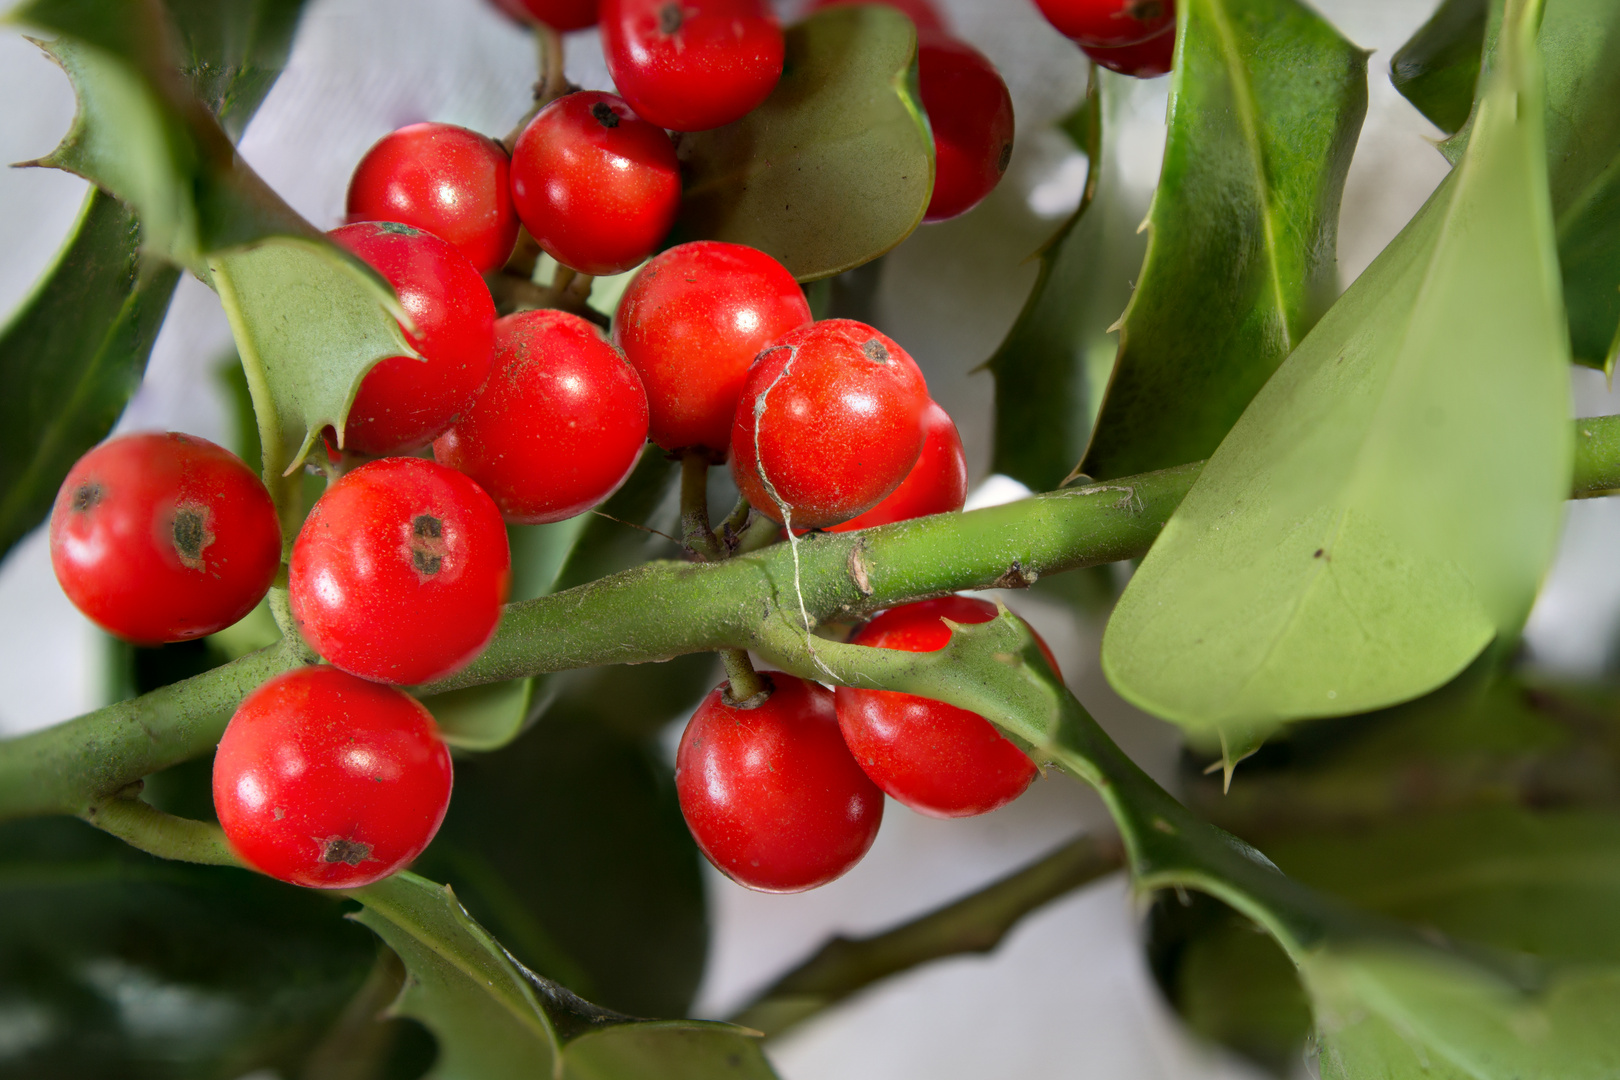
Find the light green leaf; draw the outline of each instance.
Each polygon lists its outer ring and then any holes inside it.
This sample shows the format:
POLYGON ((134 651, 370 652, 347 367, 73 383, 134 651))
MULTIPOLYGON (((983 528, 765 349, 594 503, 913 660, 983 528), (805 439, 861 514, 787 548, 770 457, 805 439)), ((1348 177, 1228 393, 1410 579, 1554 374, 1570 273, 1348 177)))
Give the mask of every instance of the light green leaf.
POLYGON ((1433 16, 1391 58, 1391 79, 1397 90, 1444 133, 1453 134, 1464 125, 1473 106, 1485 37, 1489 0, 1443 0, 1433 16))
POLYGON ((1522 29, 1490 82, 1466 157, 1431 199, 1271 379, 1209 462, 1124 593, 1106 632, 1101 661, 1112 684, 1131 702, 1178 723, 1200 744, 1222 746, 1229 765, 1288 720, 1368 711, 1418 696, 1457 675, 1494 638, 1515 636, 1553 552, 1570 478, 1567 352, 1546 184, 1541 71, 1529 29, 1522 29))
POLYGON ((440 1055, 430 1076, 435 1080, 527 1080, 552 1077, 562 1080, 683 1080, 688 1077, 764 1080, 775 1076, 752 1033, 728 1024, 696 1021, 643 1021, 599 1008, 521 966, 463 910, 449 889, 406 872, 355 893, 366 907, 353 917, 375 931, 401 956, 411 976, 394 1009, 423 1022, 439 1039, 440 1055))
POLYGON ((1337 287, 1335 255, 1338 215, 1344 180, 1366 107, 1366 56, 1308 7, 1293 0, 1190 0, 1178 5, 1178 47, 1172 80, 1165 159, 1149 217, 1150 241, 1134 294, 1123 318, 1118 359, 1080 470, 1099 480, 1155 470, 1209 457, 1255 394, 1333 300, 1337 287))
POLYGON ((422 703, 434 715, 445 743, 461 749, 483 751, 495 750, 507 744, 523 730, 533 703, 533 679, 523 679, 455 690, 423 698, 422 703))
POLYGON ((865 263, 898 245, 921 221, 933 191, 934 148, 916 87, 916 30, 908 18, 884 4, 829 7, 787 31, 784 73, 771 97, 745 117, 720 129, 682 135, 677 149, 687 174, 682 212, 677 227, 677 239, 715 239, 757 247, 781 261, 801 282, 826 277, 865 263))

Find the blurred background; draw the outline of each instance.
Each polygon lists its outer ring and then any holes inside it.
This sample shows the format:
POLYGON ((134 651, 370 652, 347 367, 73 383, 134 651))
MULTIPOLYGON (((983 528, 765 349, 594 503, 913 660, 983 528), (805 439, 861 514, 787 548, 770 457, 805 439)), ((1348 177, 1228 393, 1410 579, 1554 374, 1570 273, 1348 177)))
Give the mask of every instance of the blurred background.
MULTIPOLYGON (((1159 999, 1140 949, 1140 907, 1117 875, 1045 907, 1019 925, 994 954, 939 962, 885 982, 772 1043, 771 1055, 786 1080, 1108 1076, 1152 1079, 1259 1076, 1248 1066, 1191 1040, 1159 999)), ((1012 91, 1018 124, 1016 150, 1003 185, 978 209, 950 223, 924 226, 874 269, 872 320, 911 351, 963 433, 976 487, 970 507, 1020 496, 1017 483, 989 475, 993 380, 977 367, 993 352, 1020 309, 1037 273, 1031 255, 1074 209, 1086 177, 1086 159, 1054 124, 1077 106, 1087 78, 1084 56, 1046 24, 1029 0, 940 0, 958 34, 993 59, 1012 91)), ((526 111, 536 66, 530 37, 481 0, 311 0, 285 71, 240 142, 246 160, 301 213, 323 229, 340 224, 348 175, 365 148, 392 128, 424 119, 451 122, 500 136, 526 111)), ((1100 802, 1078 783, 1054 772, 1013 805, 983 818, 949 822, 924 819, 891 802, 875 849, 851 874, 829 886, 797 897, 752 894, 708 872, 712 942, 695 1014, 721 1017, 834 933, 870 934, 935 907, 1028 862, 1082 830, 1109 827, 1100 802)), ((1431 13, 1422 0, 1323 0, 1316 5, 1348 38, 1371 51, 1369 110, 1345 194, 1339 244, 1341 283, 1353 281, 1446 173, 1432 127, 1389 85, 1388 58, 1431 13)), ((64 599, 51 572, 43 532, 36 532, 0 565, 0 734, 33 730, 104 703, 104 640, 64 599)), ((1620 619, 1620 502, 1599 500, 1571 504, 1563 548, 1529 624, 1527 646, 1538 667, 1568 675, 1599 676, 1614 664, 1620 619)), ((214 293, 185 278, 120 430, 175 429, 230 442, 230 407, 214 370, 232 342, 214 293)), ((1179 748, 1169 727, 1121 703, 1101 678, 1096 659, 1105 613, 1065 602, 1062 588, 1004 597, 1048 639, 1079 698, 1150 773, 1173 785, 1179 748)), ((12 312, 51 261, 77 215, 84 182, 49 169, 0 169, 0 319, 12 312)), ((71 123, 74 100, 65 76, 16 31, 0 29, 0 161, 25 161, 48 153, 71 123)), ((1121 152, 1124 175, 1145 205, 1158 174, 1168 79, 1136 87, 1121 152)), ((586 88, 611 89, 594 30, 567 37, 568 78, 586 88)), ((1575 368, 1575 408, 1582 416, 1620 411, 1598 372, 1575 368)))

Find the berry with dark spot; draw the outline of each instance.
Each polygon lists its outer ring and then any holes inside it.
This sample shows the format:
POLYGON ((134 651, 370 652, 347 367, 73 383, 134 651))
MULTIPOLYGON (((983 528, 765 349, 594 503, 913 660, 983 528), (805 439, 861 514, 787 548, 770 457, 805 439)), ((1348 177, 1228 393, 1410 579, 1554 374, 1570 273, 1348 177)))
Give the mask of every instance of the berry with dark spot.
POLYGON ((609 71, 620 94, 643 119, 671 130, 685 132, 714 129, 740 118, 764 101, 781 77, 785 50, 781 27, 765 0, 602 0, 600 26, 609 71))
POLYGON ((232 849, 250 865, 279 880, 314 888, 354 888, 374 882, 406 867, 430 843, 448 808, 453 779, 451 758, 430 712, 406 693, 351 676, 326 665, 289 671, 263 684, 243 701, 224 731, 213 764, 213 795, 216 812, 232 849))
POLYGON ((206 440, 182 434, 145 433, 117 437, 89 451, 71 470, 58 493, 49 528, 52 565, 66 594, 80 611, 112 634, 144 645, 186 640, 215 633, 243 618, 266 593, 281 559, 281 534, 272 502, 259 477, 234 454, 206 440))
POLYGON ((1050 23, 1060 32, 1085 48, 1121 48, 1141 43, 1173 27, 1175 20, 1174 0, 1035 0, 1037 6, 1050 23))
POLYGON ((534 21, 543 23, 560 32, 584 29, 596 24, 598 17, 598 0, 493 0, 496 6, 513 18, 522 21, 534 21))
POLYGON ((630 269, 651 254, 674 223, 681 195, 678 160, 665 131, 638 116, 622 99, 606 93, 582 91, 552 101, 529 122, 514 145, 511 176, 513 200, 522 223, 544 250, 566 266, 591 275, 615 274, 630 269))
POLYGON ((1014 114, 1009 90, 990 61, 970 45, 936 32, 919 34, 918 70, 920 94, 932 128, 936 160, 935 185, 923 220, 935 222, 953 218, 973 208, 996 187, 1010 162, 1014 136, 1014 114))
POLYGON ((828 527, 870 509, 901 484, 918 459, 924 440, 922 417, 930 402, 924 378, 911 357, 896 343, 864 323, 833 318, 793 330, 762 351, 750 369, 736 410, 731 438, 733 476, 740 490, 758 511, 795 529, 828 527))
POLYGON ((504 523, 491 498, 469 477, 431 461, 415 458, 388 458, 366 464, 343 476, 315 503, 294 545, 289 565, 289 590, 292 613, 305 640, 332 665, 363 678, 406 686, 447 676, 471 660, 492 636, 510 585, 510 557, 504 523))
MULTIPOLYGON (((840 687, 835 692, 838 720, 846 743, 864 772, 887 794, 912 809, 935 818, 979 815, 1004 805, 1022 794, 1037 773, 1032 760, 983 716, 948 704, 898 692, 840 687)), ((967 624, 988 622, 997 616, 997 607, 985 601, 955 595, 896 607, 878 616, 852 639, 853 644, 912 652, 931 652, 944 648, 952 634, 944 619, 967 624)), ((1036 641, 1054 671, 1058 665, 1046 645, 1037 635, 1036 641)))
POLYGON ((839 731, 832 694, 820 686, 777 671, 763 675, 773 688, 763 703, 747 709, 728 704, 725 685, 708 694, 687 725, 677 752, 676 786, 682 813, 701 851, 722 872, 744 886, 766 892, 798 892, 824 884, 849 871, 870 849, 882 820, 883 795, 856 764, 839 731))
POLYGON ((497 322, 497 369, 470 411, 434 444, 435 459, 472 477, 493 499, 509 522, 529 524, 557 521, 577 515, 607 499, 631 474, 648 437, 648 402, 640 377, 620 352, 595 327, 576 315, 556 310, 532 310, 506 316, 497 322))

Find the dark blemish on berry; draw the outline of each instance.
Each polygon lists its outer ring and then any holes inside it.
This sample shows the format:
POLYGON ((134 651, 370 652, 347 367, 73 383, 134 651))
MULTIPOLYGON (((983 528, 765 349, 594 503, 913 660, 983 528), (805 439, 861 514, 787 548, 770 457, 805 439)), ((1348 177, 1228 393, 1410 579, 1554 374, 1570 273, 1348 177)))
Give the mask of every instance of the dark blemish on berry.
POLYGON ((1162 0, 1132 0, 1126 6, 1125 11, 1128 16, 1137 20, 1145 22, 1159 19, 1163 13, 1163 7, 1162 0))
POLYGON ((97 506, 103 500, 104 492, 100 485, 93 482, 87 482, 82 484, 74 491, 71 502, 71 509, 75 512, 82 513, 87 512, 97 506))
POLYGON ((890 360, 890 354, 883 342, 876 338, 871 338, 863 344, 862 351, 868 359, 878 363, 888 364, 890 360))
POLYGON ((614 129, 620 124, 620 117, 606 102, 598 102, 591 109, 592 116, 606 129, 614 129))
POLYGON ((678 0, 672 0, 659 10, 659 26, 660 32, 666 35, 673 35, 680 30, 684 22, 684 13, 678 0))
POLYGON ((421 235, 421 230, 404 224, 393 222, 379 222, 375 225, 380 232, 411 237, 421 235))
POLYGON ((372 846, 366 843, 332 835, 322 842, 322 850, 321 861, 329 864, 342 862, 352 867, 358 866, 371 856, 372 846))
POLYGON ((432 515, 422 514, 415 517, 412 522, 412 539, 411 550, 413 564, 419 573, 430 576, 439 572, 442 567, 444 551, 442 521, 432 515))
POLYGON ((208 527, 208 512, 205 507, 184 505, 177 508, 172 524, 172 542, 180 562, 187 568, 200 571, 206 568, 202 555, 214 538, 208 527))
POLYGON ((1004 173, 1009 165, 1013 147, 1011 142, 1007 142, 1003 147, 997 161, 997 172, 1004 173))

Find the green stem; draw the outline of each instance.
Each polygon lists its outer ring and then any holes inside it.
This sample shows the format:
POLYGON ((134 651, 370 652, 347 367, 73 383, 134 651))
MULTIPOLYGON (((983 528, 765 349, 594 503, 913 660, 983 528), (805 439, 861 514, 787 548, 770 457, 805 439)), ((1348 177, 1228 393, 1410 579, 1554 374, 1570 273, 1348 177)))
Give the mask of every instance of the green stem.
POLYGON ((728 649, 719 652, 727 675, 727 687, 725 695, 728 704, 735 707, 752 708, 764 703, 769 698, 770 686, 755 670, 746 650, 728 649))
POLYGON ((812 957, 782 977, 731 1018, 731 1022, 775 1036, 878 981, 934 960, 964 953, 989 953, 1024 916, 1049 902, 1122 867, 1124 854, 1117 840, 1081 837, 1030 865, 974 893, 884 933, 862 939, 832 938, 812 957))
POLYGON ((1572 497, 1576 499, 1603 496, 1620 491, 1620 416, 1605 416, 1575 421, 1576 444, 1572 488, 1572 497))
POLYGON ((725 555, 711 528, 708 506, 707 483, 709 464, 708 458, 696 450, 687 449, 681 455, 681 518, 683 541, 689 550, 704 560, 714 561, 725 555))
POLYGON ((138 798, 115 796, 85 808, 80 815, 88 823, 121 839, 140 850, 162 858, 196 863, 239 867, 244 865, 226 843, 223 832, 217 825, 171 815, 156 808, 138 798))

